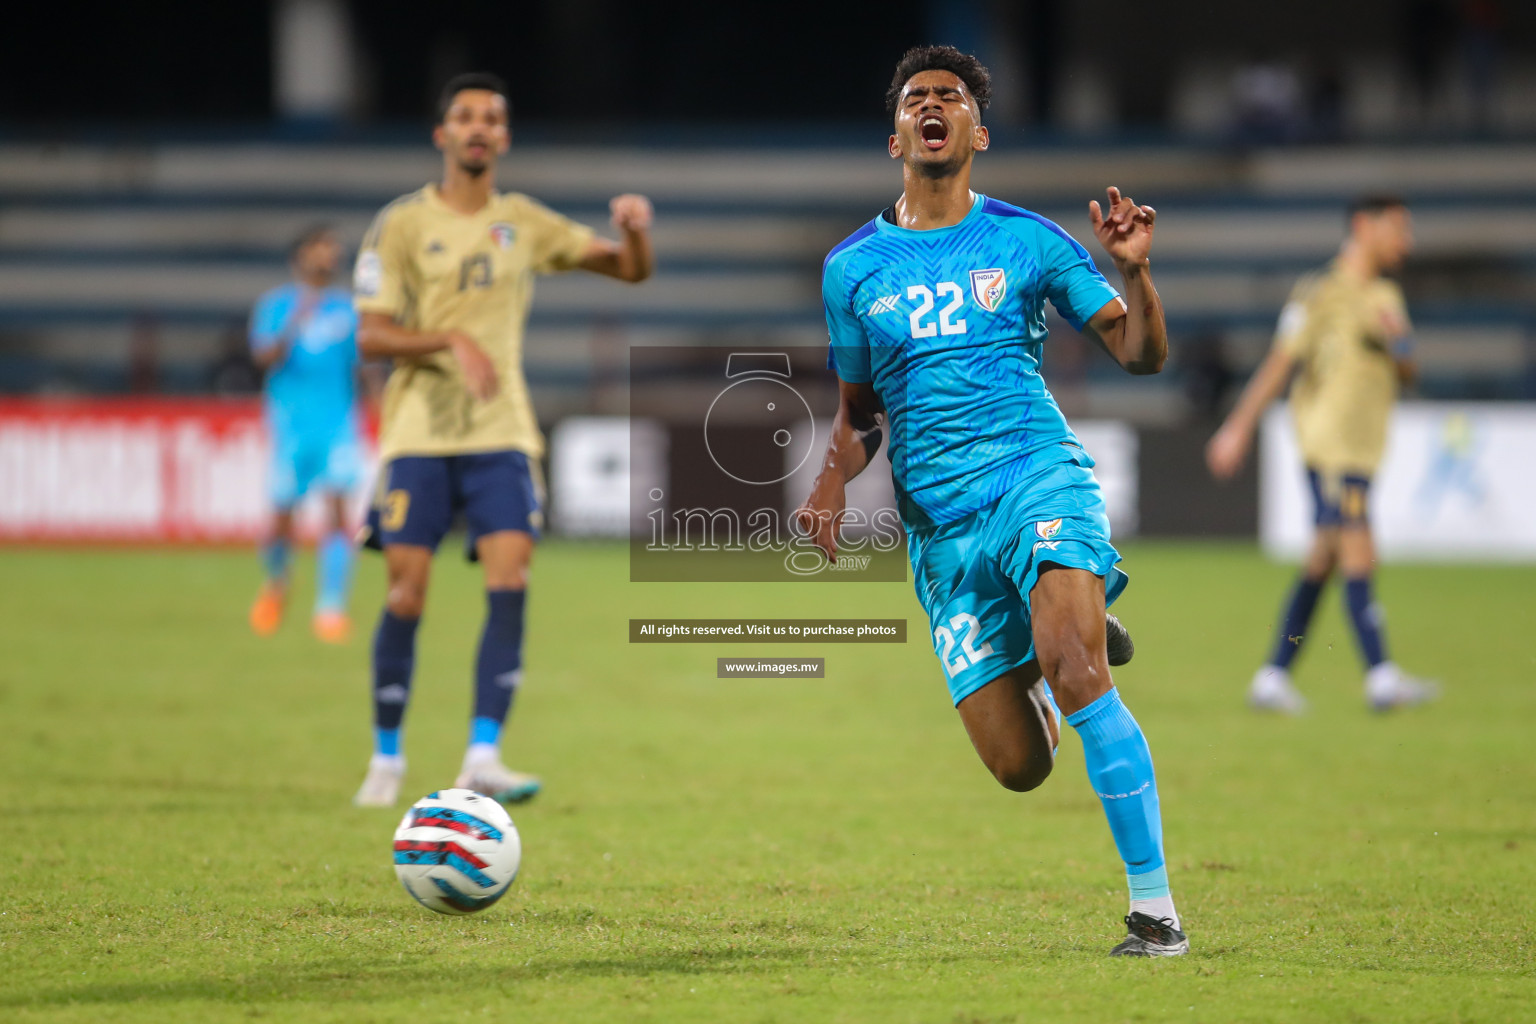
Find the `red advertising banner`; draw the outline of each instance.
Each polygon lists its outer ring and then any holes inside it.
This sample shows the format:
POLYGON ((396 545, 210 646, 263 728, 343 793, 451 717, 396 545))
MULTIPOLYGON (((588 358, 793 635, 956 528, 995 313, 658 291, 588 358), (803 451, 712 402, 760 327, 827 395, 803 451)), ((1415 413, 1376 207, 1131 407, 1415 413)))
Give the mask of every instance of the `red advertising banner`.
POLYGON ((0 399, 0 542, 249 542, 260 538, 270 513, 267 488, 270 454, 258 399, 0 399))

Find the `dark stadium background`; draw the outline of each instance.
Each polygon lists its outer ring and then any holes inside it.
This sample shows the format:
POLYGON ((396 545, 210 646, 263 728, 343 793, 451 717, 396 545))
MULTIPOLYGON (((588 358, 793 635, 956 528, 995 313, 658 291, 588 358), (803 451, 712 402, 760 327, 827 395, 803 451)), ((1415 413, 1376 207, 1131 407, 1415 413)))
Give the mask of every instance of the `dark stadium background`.
POLYGON ((1157 268, 1174 336, 1170 370, 1155 381, 1130 381, 1057 320, 1047 378, 1073 418, 1114 418, 1137 431, 1143 533, 1253 533, 1257 477, 1216 490, 1200 466, 1200 444, 1262 352, 1291 281, 1332 254, 1345 201, 1363 191, 1400 191, 1416 206, 1422 245, 1404 280, 1420 330, 1423 399, 1513 402, 1536 399, 1536 6, 1504 0, 1375 0, 1252 5, 1067 1, 708 5, 580 0, 538 3, 287 0, 275 3, 36 6, 0 43, 0 394, 185 396, 250 393, 259 383, 242 355, 242 319, 257 293, 284 277, 283 240, 311 219, 335 220, 354 244, 370 211, 433 173, 427 130, 437 86, 458 70, 487 68, 506 76, 514 97, 514 146, 503 180, 599 226, 607 195, 634 188, 657 200, 661 273, 633 294, 552 281, 536 305, 527 365, 547 427, 573 414, 624 413, 623 351, 631 344, 821 344, 816 274, 826 248, 891 200, 896 177, 883 162, 883 93, 894 59, 912 42, 942 39, 979 52, 995 73, 994 150, 980 165, 980 186, 1051 216, 1082 236, 1085 201, 1116 183, 1162 212, 1157 268), (284 20, 320 16, 335 36, 306 51, 284 42, 284 20), (314 94, 315 60, 341 70, 314 94))
MULTIPOLYGON (((424 5, 397 0, 343 1, 363 59, 364 99, 335 130, 349 134, 397 128, 430 113, 433 91, 445 75, 463 66, 496 70, 517 90, 536 89, 518 109, 520 125, 606 127, 625 133, 651 124, 699 122, 730 125, 860 123, 875 114, 894 54, 917 40, 942 39, 979 50, 1034 96, 1012 119, 1037 135, 1058 126, 1050 100, 1071 63, 1091 54, 1107 67, 1118 113, 1115 128, 1154 138, 1170 130, 1170 90, 1179 68, 1198 58, 1279 59, 1299 66, 1316 88, 1344 67, 1364 61, 1396 61, 1409 79, 1455 77, 1488 35, 1494 75, 1517 79, 1536 48, 1536 8, 1509 0, 1367 0, 1346 4, 1307 0, 1278 4, 1046 0, 787 4, 753 1, 720 5, 580 0, 529 3, 459 0, 424 5)), ((24 28, 0 38, 0 117, 7 134, 54 138, 91 128, 139 132, 197 126, 269 134, 284 130, 272 96, 273 2, 196 5, 153 0, 131 5, 32 5, 24 28)), ((1499 134, 1530 136, 1529 126, 1499 134)), ((1394 135, 1417 134, 1405 124, 1394 135)))

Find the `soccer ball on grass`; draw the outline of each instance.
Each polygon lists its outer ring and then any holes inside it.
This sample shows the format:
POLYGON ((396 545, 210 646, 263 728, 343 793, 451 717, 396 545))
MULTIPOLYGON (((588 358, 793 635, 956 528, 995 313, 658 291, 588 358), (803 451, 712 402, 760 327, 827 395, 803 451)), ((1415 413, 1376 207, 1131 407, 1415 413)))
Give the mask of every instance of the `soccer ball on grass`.
POLYGON ((496 800, 466 789, 447 789, 433 792, 411 806, 395 833, 393 848, 396 874, 408 893, 426 908, 442 914, 463 915, 485 909, 502 897, 517 876, 521 857, 520 835, 507 812, 496 800))

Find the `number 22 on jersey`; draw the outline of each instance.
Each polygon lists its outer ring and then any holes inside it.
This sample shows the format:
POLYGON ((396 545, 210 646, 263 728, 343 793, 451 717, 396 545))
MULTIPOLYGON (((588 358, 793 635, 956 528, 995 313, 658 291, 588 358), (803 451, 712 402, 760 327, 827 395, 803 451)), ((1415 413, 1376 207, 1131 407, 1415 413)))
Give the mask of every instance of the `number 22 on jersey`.
POLYGON ((965 303, 965 292, 957 282, 947 281, 938 284, 934 289, 922 284, 911 285, 905 294, 908 300, 918 302, 918 306, 909 316, 909 324, 912 338, 917 339, 933 337, 939 335, 956 335, 968 332, 966 319, 952 319, 965 303), (939 309, 936 318, 932 317, 937 302, 946 299, 947 303, 939 309))

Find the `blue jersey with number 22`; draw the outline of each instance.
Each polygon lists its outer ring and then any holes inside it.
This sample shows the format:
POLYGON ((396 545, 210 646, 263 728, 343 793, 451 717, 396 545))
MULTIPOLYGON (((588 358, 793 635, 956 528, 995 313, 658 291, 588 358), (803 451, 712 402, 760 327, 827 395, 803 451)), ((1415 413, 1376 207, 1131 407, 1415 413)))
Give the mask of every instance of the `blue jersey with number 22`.
POLYGON ((890 424, 890 455, 904 520, 909 528, 954 521, 994 503, 1016 483, 1046 465, 1076 457, 1077 441, 1040 374, 1046 299, 1076 330, 1116 295, 1087 252, 1055 223, 1026 210, 977 194, 969 214, 956 226, 912 231, 878 216, 830 251, 824 266, 823 296, 831 344, 829 363, 844 382, 871 383, 884 404, 890 424))
POLYGON ((908 528, 950 522, 987 507, 1039 467, 1075 457, 1077 440, 1040 376, 1040 349, 1046 336, 1045 299, 1076 329, 1118 296, 1081 245, 1044 217, 978 194, 965 221, 935 230, 910 230, 877 216, 828 253, 821 279, 831 346, 828 361, 842 381, 873 384, 888 414, 895 482, 908 528))

